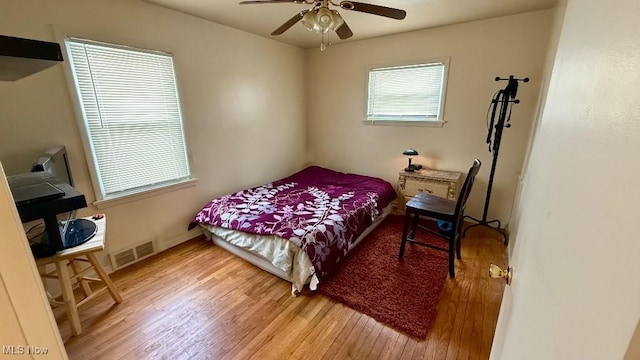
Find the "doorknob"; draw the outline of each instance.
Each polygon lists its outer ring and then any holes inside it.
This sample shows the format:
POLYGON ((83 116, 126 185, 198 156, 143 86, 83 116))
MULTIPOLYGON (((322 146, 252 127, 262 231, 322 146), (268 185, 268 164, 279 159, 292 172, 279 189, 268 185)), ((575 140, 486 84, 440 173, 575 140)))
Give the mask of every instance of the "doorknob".
POLYGON ((507 285, 510 285, 512 280, 513 274, 513 268, 509 265, 506 270, 501 269, 500 267, 494 264, 490 264, 489 271, 489 277, 492 278, 504 278, 507 285))

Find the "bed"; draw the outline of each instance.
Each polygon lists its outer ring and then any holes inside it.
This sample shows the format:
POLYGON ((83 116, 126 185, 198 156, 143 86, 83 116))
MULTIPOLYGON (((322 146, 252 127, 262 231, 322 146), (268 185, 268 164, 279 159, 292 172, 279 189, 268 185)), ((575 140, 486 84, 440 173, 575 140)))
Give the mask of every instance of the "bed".
POLYGON ((390 183, 381 179, 362 175, 343 173, 316 166, 311 166, 288 177, 263 185, 241 191, 211 200, 199 211, 190 223, 189 228, 199 226, 203 233, 217 245, 261 268, 292 283, 292 294, 297 294, 306 283, 314 291, 323 278, 337 270, 342 259, 359 243, 390 213, 391 203, 396 197, 395 191, 390 183))

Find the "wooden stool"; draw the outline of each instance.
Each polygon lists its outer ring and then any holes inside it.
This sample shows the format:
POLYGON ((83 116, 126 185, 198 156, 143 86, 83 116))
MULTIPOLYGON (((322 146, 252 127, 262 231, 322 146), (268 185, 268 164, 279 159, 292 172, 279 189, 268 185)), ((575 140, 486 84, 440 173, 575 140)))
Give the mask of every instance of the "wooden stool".
POLYGON ((121 303, 122 299, 117 289, 96 257, 95 252, 102 251, 104 247, 106 224, 106 216, 101 219, 94 220, 97 225, 97 233, 87 242, 78 246, 63 250, 48 258, 37 259, 36 263, 42 271, 47 264, 55 264, 56 269, 52 272, 41 272, 41 277, 58 279, 61 287, 63 302, 53 299, 49 301, 53 304, 65 305, 72 335, 77 336, 82 332, 77 308, 103 291, 108 290, 115 303, 121 303), (79 285, 85 295, 83 300, 76 302, 73 290, 73 285, 79 285), (89 285, 89 281, 102 282, 106 286, 96 291, 92 291, 89 285), (89 277, 82 275, 92 269, 94 269, 99 278, 89 277), (77 265, 82 262, 89 263, 88 267, 82 269, 77 265), (72 276, 69 270, 68 266, 71 266, 72 276))

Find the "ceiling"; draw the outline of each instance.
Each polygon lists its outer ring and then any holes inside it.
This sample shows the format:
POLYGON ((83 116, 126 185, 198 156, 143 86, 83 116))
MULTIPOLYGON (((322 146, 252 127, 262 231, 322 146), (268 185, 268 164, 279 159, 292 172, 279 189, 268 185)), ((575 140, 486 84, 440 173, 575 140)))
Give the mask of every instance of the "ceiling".
MULTIPOLYGON (((408 16, 402 21, 359 12, 345 10, 331 6, 329 7, 338 10, 354 34, 349 40, 340 40, 334 33, 330 33, 330 42, 337 43, 359 40, 475 20, 551 8, 556 5, 557 0, 371 0, 359 0, 363 2, 406 10, 408 16)), ((271 36, 270 33, 299 12, 312 7, 308 4, 282 3, 240 5, 238 0, 145 0, 145 1, 221 24, 303 48, 311 48, 318 47, 320 43, 320 34, 307 31, 300 22, 294 25, 282 35, 271 36)))

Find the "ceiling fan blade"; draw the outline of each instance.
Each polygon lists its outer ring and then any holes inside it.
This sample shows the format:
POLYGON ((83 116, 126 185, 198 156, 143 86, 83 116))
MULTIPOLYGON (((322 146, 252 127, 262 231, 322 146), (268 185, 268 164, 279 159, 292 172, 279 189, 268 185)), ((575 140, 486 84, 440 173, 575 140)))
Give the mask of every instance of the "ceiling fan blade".
POLYGON ((406 17, 406 11, 399 9, 370 4, 350 1, 343 1, 340 3, 340 7, 346 10, 350 10, 372 14, 391 18, 401 20, 406 17))
POLYGON ((277 3, 289 3, 304 4, 307 2, 303 0, 251 0, 249 1, 242 1, 238 4, 258 4, 277 3))
POLYGON ((302 19, 305 13, 306 13, 310 10, 305 10, 300 12, 295 15, 282 25, 271 33, 271 35, 279 35, 283 33, 291 27, 302 19))
POLYGON ((353 33, 345 21, 341 26, 336 29, 335 31, 339 38, 343 40, 347 39, 353 36, 353 33))

